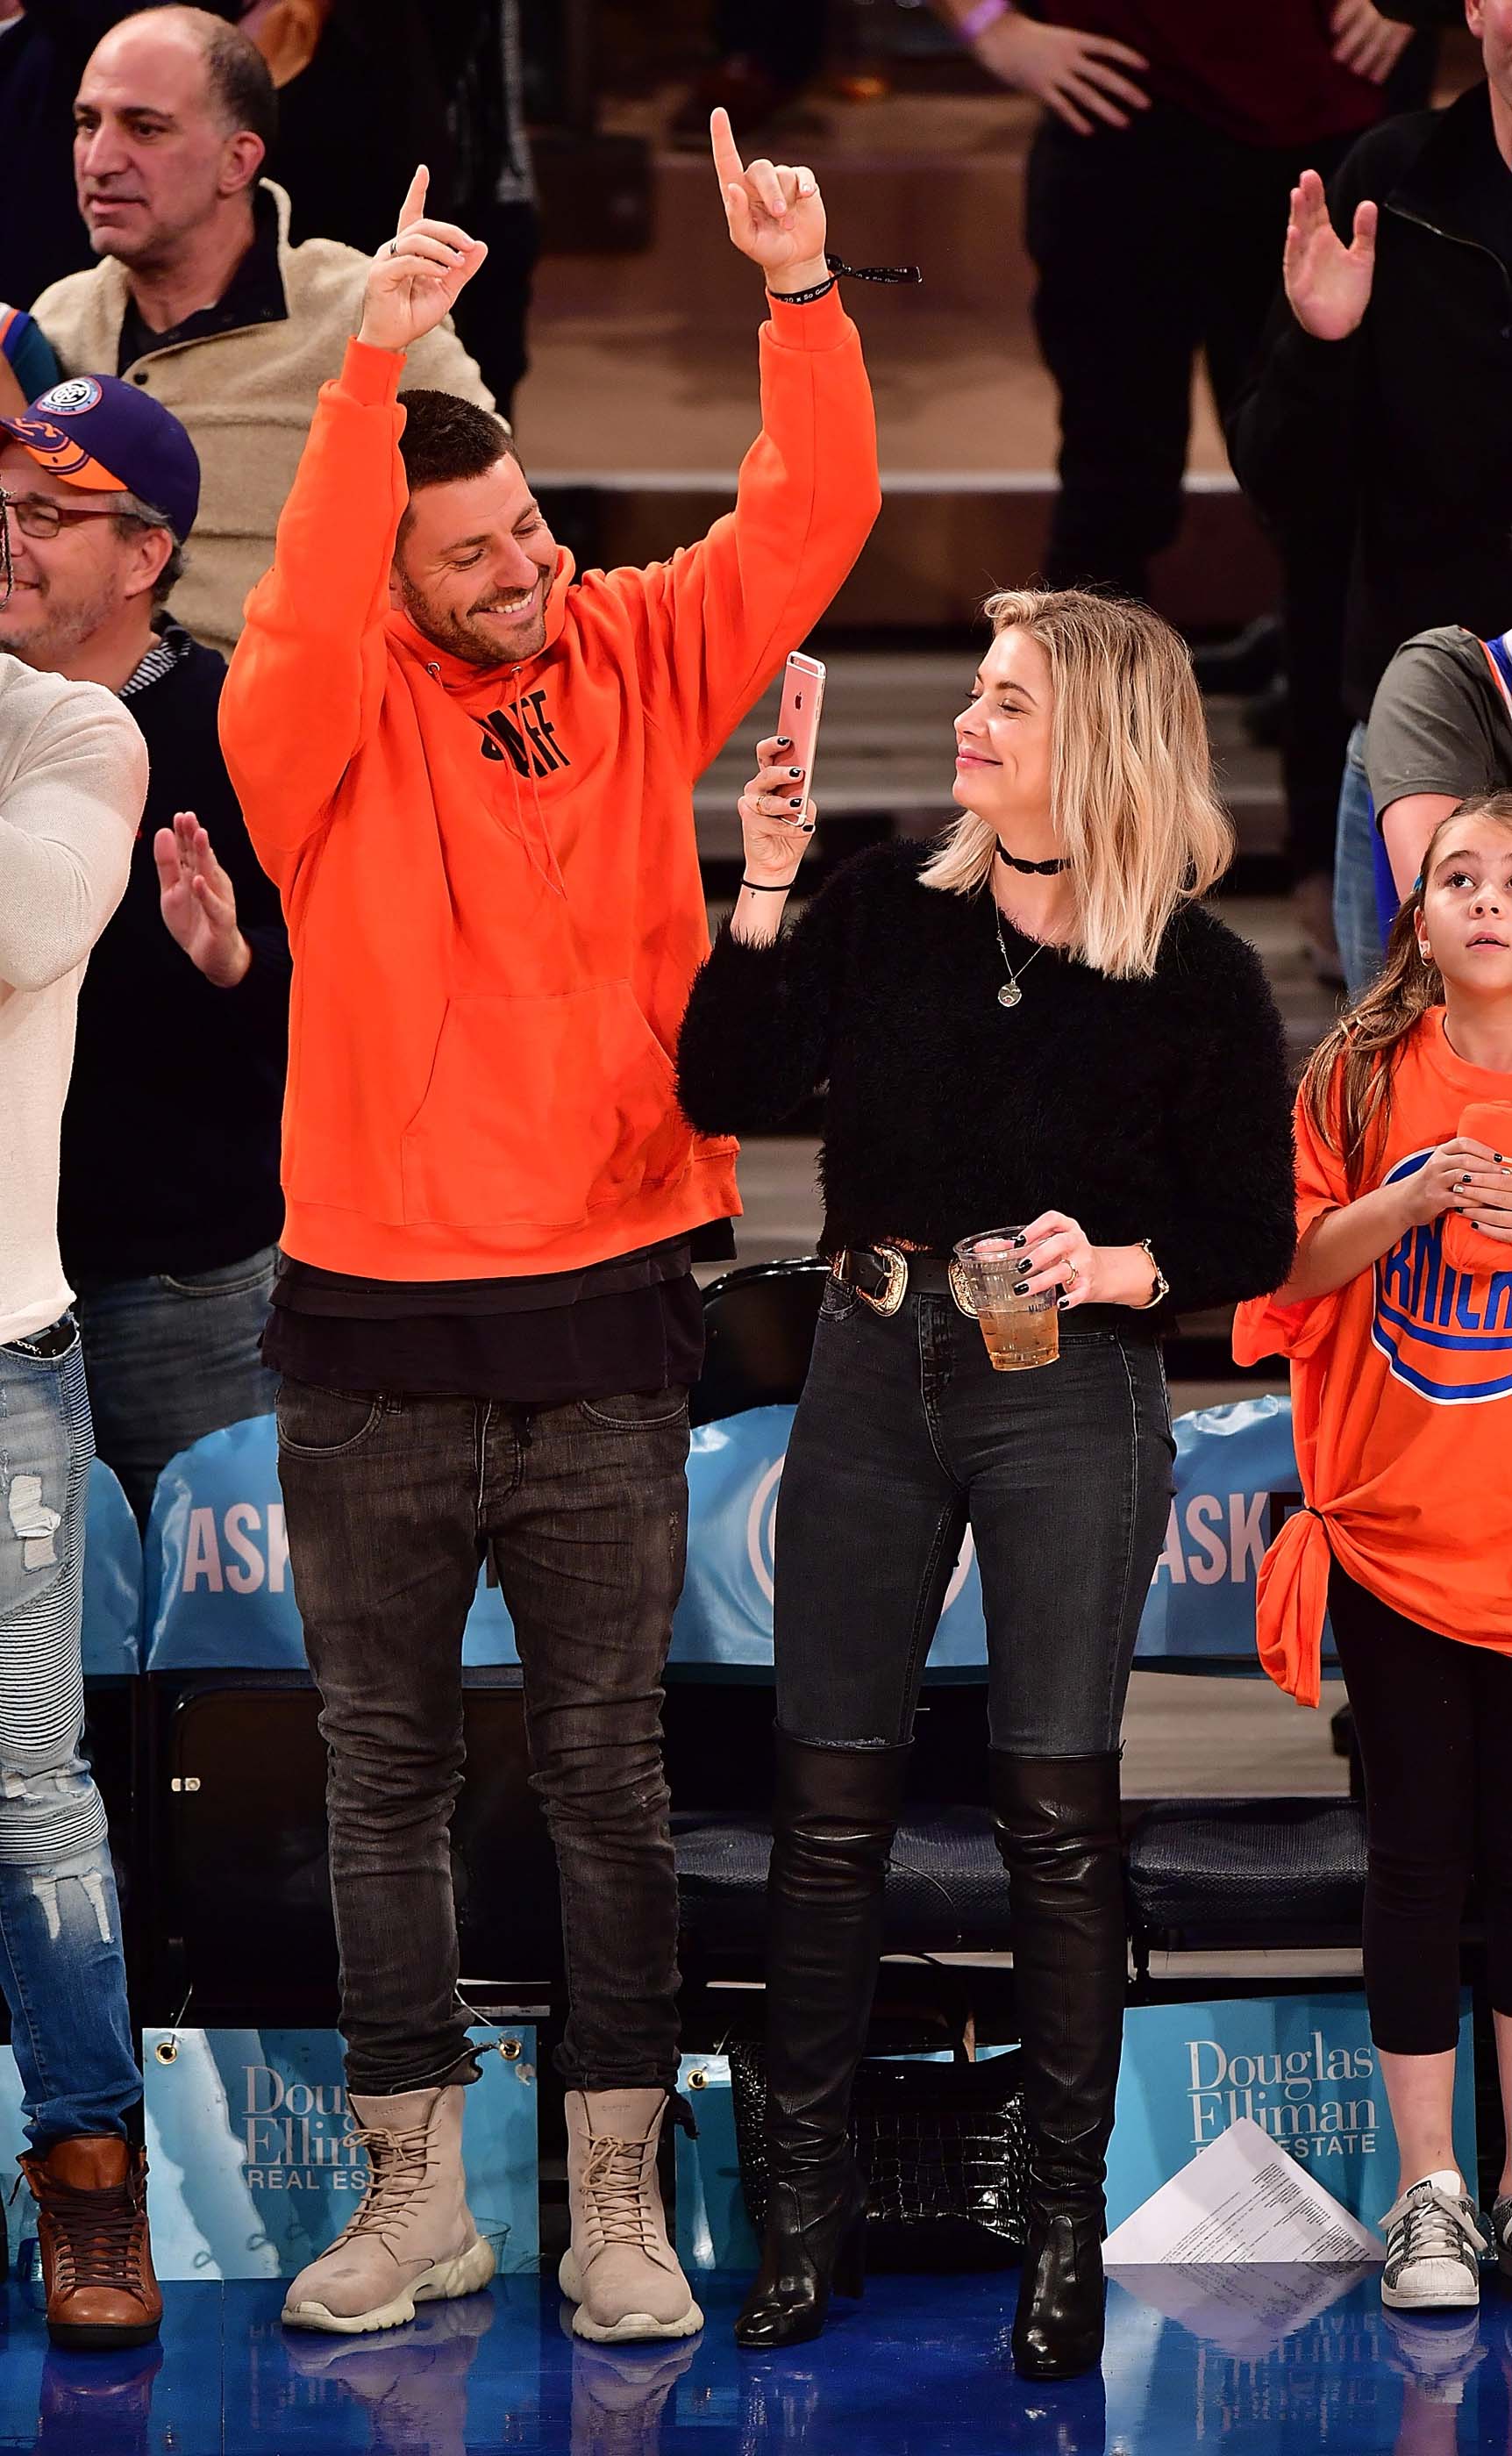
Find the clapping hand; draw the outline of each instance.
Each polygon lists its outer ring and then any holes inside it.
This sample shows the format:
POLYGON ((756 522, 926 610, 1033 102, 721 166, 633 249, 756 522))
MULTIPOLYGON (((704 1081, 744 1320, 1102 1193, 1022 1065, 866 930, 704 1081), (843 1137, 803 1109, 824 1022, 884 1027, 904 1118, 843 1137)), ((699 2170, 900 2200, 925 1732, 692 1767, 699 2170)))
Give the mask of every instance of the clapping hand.
POLYGON ((1357 208, 1351 243, 1346 247, 1332 226, 1322 180, 1316 171, 1306 170, 1292 194, 1283 259, 1285 292, 1298 323, 1317 339, 1340 340, 1357 330, 1368 307, 1373 284, 1378 206, 1367 199, 1357 208))
POLYGON ((825 256, 827 228, 825 208, 813 172, 806 166, 776 165, 764 158, 743 165, 726 111, 715 109, 709 121, 712 152, 732 243, 763 270, 768 289, 778 295, 813 288, 829 278, 825 256))
POLYGON ((201 973, 216 987, 236 987, 251 964, 251 950, 238 926, 233 882, 215 855, 207 833, 193 812, 176 812, 173 827, 159 829, 153 844, 159 883, 161 914, 166 927, 201 973))
POLYGON ((372 260, 365 290, 358 339, 371 346, 402 353, 438 326, 451 311, 460 291, 485 259, 487 247, 452 223, 423 217, 430 173, 423 165, 417 170, 399 215, 396 233, 372 260))

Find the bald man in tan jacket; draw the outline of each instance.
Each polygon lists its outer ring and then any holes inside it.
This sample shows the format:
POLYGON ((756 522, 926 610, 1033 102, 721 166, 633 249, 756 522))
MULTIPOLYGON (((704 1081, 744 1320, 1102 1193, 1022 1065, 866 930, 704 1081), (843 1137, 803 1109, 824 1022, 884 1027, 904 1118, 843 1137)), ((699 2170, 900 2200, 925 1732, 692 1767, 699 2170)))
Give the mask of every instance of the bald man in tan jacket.
MULTIPOLYGON (((196 8, 163 7, 131 17, 101 41, 83 74, 76 105, 75 174, 81 209, 100 263, 46 289, 31 310, 67 374, 115 373, 151 390, 188 428, 200 457, 203 488, 193 554, 171 610, 196 636, 229 656, 241 630, 244 599, 272 562, 275 532, 324 380, 335 377, 358 320, 370 260, 353 249, 324 238, 290 245, 288 195, 257 173, 276 129, 276 99, 266 61, 243 33, 196 8)), ((493 398, 448 321, 411 353, 406 379, 494 408, 493 398)))

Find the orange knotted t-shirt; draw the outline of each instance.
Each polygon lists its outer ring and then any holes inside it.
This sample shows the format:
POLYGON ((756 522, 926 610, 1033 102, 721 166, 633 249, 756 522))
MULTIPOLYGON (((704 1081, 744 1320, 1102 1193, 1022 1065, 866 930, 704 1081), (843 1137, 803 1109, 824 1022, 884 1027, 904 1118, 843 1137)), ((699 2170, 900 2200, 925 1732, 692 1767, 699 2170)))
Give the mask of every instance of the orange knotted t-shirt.
MULTIPOLYGON (((1277 1683, 1308 1705, 1318 1703, 1320 1641, 1332 1556, 1356 1582, 1407 1618, 1453 1639, 1512 1651, 1512 1243, 1501 1268, 1478 1258, 1497 1249, 1478 1238, 1475 1267, 1461 1267, 1444 1251, 1443 1218, 1410 1230, 1370 1269, 1327 1297, 1290 1305, 1260 1298, 1239 1307, 1233 1353, 1244 1364, 1279 1352, 1290 1360, 1297 1457, 1307 1511, 1289 1519, 1260 1565, 1256 1638, 1263 1667, 1277 1683)), ((1512 1100, 1512 1078, 1466 1064, 1448 1043, 1443 1008, 1431 1009, 1402 1044, 1393 1076, 1389 1121, 1359 1193, 1418 1171, 1437 1146, 1456 1136, 1468 1105, 1512 1100)), ((1318 1135, 1300 1097, 1296 1112, 1299 1235, 1321 1215, 1351 1200, 1340 1157, 1318 1135)))

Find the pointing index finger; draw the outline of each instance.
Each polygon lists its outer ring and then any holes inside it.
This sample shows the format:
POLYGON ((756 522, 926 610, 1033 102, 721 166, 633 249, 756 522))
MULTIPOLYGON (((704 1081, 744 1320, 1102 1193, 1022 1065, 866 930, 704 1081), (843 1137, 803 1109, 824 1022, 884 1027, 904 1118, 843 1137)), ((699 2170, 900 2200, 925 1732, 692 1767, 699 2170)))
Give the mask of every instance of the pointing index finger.
POLYGON ((711 113, 710 134, 713 161, 723 193, 730 183, 744 181, 745 171, 739 149, 735 142, 728 112, 721 106, 711 113))
POLYGON ((429 176, 428 167, 422 163, 417 168, 398 215, 396 232, 402 234, 411 223, 422 215, 428 188, 429 176))

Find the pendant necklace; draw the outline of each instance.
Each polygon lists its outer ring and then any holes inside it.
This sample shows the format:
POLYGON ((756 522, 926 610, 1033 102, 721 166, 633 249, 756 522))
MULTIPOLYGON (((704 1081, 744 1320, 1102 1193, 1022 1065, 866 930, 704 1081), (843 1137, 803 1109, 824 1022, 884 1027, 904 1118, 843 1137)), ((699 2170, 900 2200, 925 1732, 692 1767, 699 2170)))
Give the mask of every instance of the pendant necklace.
POLYGON ((996 992, 997 1002, 1004 1008, 1015 1008, 1021 1001, 1023 993, 1019 984, 1023 975, 1039 954, 1045 952, 1047 942, 1038 943, 1016 973, 1010 960, 1003 934, 1001 911, 993 898, 993 905, 997 940, 1008 979, 996 992))

